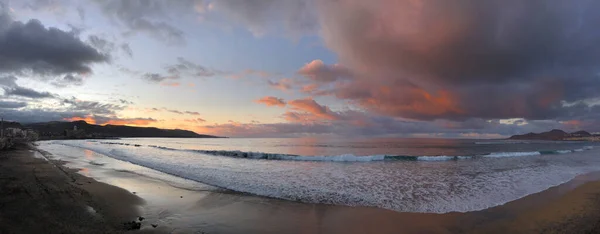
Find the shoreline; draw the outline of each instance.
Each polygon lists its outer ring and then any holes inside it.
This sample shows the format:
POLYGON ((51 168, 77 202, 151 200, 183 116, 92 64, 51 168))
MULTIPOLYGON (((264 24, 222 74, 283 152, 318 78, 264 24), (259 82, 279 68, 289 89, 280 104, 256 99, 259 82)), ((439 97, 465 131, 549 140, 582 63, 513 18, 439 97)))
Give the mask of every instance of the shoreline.
POLYGON ((65 167, 63 163, 46 159, 33 147, 25 144, 18 144, 13 149, 0 152, 0 233, 122 233, 134 227, 127 223, 137 219, 140 214, 139 207, 144 204, 144 200, 119 187, 99 182, 92 178, 86 177, 80 174, 76 170, 65 167))
MULTIPOLYGON (((418 213, 406 213, 367 207, 351 207, 331 205, 301 203, 218 190, 186 190, 153 178, 143 177, 131 171, 115 171, 101 176, 94 174, 93 169, 85 168, 80 170, 67 168, 64 161, 55 167, 62 170, 68 179, 57 183, 87 192, 91 198, 74 197, 74 204, 89 204, 104 217, 110 217, 102 222, 92 221, 85 226, 87 232, 106 232, 110 226, 110 232, 123 232, 122 222, 133 220, 139 215, 146 217, 141 232, 175 232, 189 233, 201 230, 206 233, 398 233, 400 229, 402 233, 600 233, 600 172, 591 173, 578 176, 568 182, 505 204, 478 211, 462 213, 455 212, 442 214, 418 213), (91 189, 95 183, 100 187, 108 186, 116 189, 117 199, 102 199, 101 192, 105 189, 91 189), (121 216, 116 213, 133 210, 138 213, 121 216), (136 198, 120 204, 114 204, 115 201, 123 201, 123 197, 136 198), (161 223, 156 230, 149 226, 153 223, 161 223), (102 202, 89 203, 90 199, 102 202), (130 191, 137 191, 137 195, 133 195, 130 191), (117 211, 111 211, 109 207, 116 208, 117 211), (145 205, 142 198, 147 201, 145 205)), ((6 230, 18 230, 2 224, 6 223, 3 207, 0 211, 0 232, 6 230)), ((31 169, 29 163, 41 164, 25 160, 23 165, 12 165, 31 169)), ((28 149, 17 149, 22 153, 29 153, 30 159, 35 157, 28 149)), ((3 192, 6 185, 0 183, 0 195, 4 196, 3 192)), ((55 210, 41 210, 35 213, 60 212, 55 210)), ((23 200, 26 195, 19 192, 16 196, 23 200)), ((61 161, 43 162, 49 166, 61 161)))

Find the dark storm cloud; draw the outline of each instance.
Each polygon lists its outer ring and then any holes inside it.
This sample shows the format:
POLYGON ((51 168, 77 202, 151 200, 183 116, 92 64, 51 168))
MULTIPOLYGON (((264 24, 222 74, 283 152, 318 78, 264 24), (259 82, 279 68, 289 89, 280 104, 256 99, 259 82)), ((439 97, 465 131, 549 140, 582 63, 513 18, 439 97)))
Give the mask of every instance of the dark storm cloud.
POLYGON ((48 98, 52 98, 55 96, 54 95, 48 92, 41 92, 28 88, 17 86, 18 87, 10 88, 4 88, 5 94, 5 96, 17 96, 29 98, 33 99, 48 98))
POLYGON ((76 111, 57 110, 50 108, 43 109, 30 109, 10 110, 1 112, 5 120, 13 121, 17 121, 23 123, 45 122, 50 121, 58 121, 74 116, 81 115, 85 115, 85 113, 76 111))
POLYGON ((64 77, 55 79, 50 83, 56 87, 63 88, 71 86, 79 86, 83 85, 83 77, 82 77, 78 75, 74 75, 68 74, 70 75, 65 75, 64 77))
POLYGON ((517 121, 511 124, 504 124, 497 120, 470 119, 463 121, 437 120, 433 121, 408 121, 386 116, 371 115, 363 112, 345 111, 335 113, 342 119, 331 122, 313 122, 309 124, 301 121, 297 122, 265 124, 255 123, 232 123, 201 126, 198 131, 228 136, 245 137, 295 137, 335 135, 340 136, 378 136, 401 137, 450 137, 473 138, 506 138, 512 135, 533 132, 543 132, 552 129, 563 129, 571 132, 586 129, 590 131, 600 131, 600 124, 597 120, 595 127, 588 123, 582 123, 587 125, 572 126, 568 123, 551 120, 541 120, 529 121, 525 123, 517 121))
POLYGON ((155 83, 159 83, 165 80, 170 79, 177 79, 180 77, 170 76, 166 76, 156 73, 147 73, 143 75, 142 74, 142 78, 147 81, 155 83))
POLYGON ((13 87, 18 85, 16 83, 17 79, 17 78, 13 76, 4 76, 0 77, 0 86, 3 87, 13 87))
POLYGON ((178 76, 184 74, 197 77, 209 77, 214 76, 219 73, 221 73, 220 71, 214 70, 192 62, 181 57, 177 57, 177 63, 172 65, 167 66, 166 68, 169 74, 178 76))
POLYGON ((257 35, 261 35, 271 31, 277 31, 278 27, 285 29, 289 35, 298 35, 306 33, 313 33, 317 31, 319 27, 313 1, 307 0, 282 0, 278 1, 268 0, 242 1, 230 0, 221 0, 212 2, 212 10, 224 14, 231 20, 247 27, 247 29, 257 35), (281 25, 273 25, 274 23, 281 25))
MULTIPOLYGON (((60 99, 60 97, 54 97, 61 103, 57 104, 49 104, 33 107, 30 105, 17 107, 22 104, 5 104, 15 106, 15 109, 0 109, 0 114, 7 120, 16 121, 23 123, 55 121, 66 121, 91 118, 99 123, 126 124, 131 124, 144 125, 148 123, 157 121, 149 118, 120 118, 115 114, 126 107, 120 105, 110 104, 93 101, 80 100, 75 98, 67 99, 60 99)), ((0 103, 0 108, 4 105, 0 103)), ((13 102, 9 100, 7 103, 13 102)))
POLYGON ((127 105, 134 104, 133 102, 123 99, 119 99, 119 101, 122 105, 123 104, 127 105))
MULTIPOLYGON (((583 0, 567 1, 553 0, 515 1, 490 1, 468 0, 437 1, 433 0, 409 1, 378 0, 374 1, 340 0, 336 1, 318 1, 322 34, 329 48, 336 52, 352 79, 340 80, 336 77, 348 76, 345 69, 341 71, 317 69, 312 71, 327 71, 326 75, 308 77, 321 82, 312 92, 335 96, 382 115, 422 120, 448 119, 465 120, 472 118, 494 119, 502 118, 553 119, 568 117, 574 108, 562 106, 564 101, 571 102, 600 97, 600 77, 600 31, 595 29, 600 22, 600 2, 583 0)), ((585 115, 594 114, 595 109, 578 108, 577 113, 585 115)))
POLYGON ((15 109, 22 108, 27 106, 27 103, 23 102, 4 101, 0 101, 0 109, 15 109))
POLYGON ((4 96, 10 97, 11 96, 15 96, 29 98, 33 99, 50 98, 54 98, 55 96, 48 92, 43 92, 34 90, 30 88, 19 86, 16 82, 17 78, 13 76, 5 76, 0 78, 0 88, 4 90, 4 96))
POLYGON ((78 16, 79 16, 81 21, 85 21, 86 17, 86 13, 84 9, 82 8, 84 7, 78 6, 77 9, 78 16))
POLYGON ((177 1, 153 0, 132 0, 128 1, 114 0, 94 0, 100 7, 102 12, 110 18, 116 20, 126 26, 128 30, 125 34, 128 35, 140 32, 147 33, 152 36, 169 44, 185 44, 184 31, 176 27, 169 23, 170 18, 180 17, 182 12, 186 10, 194 9, 194 1, 189 0, 177 1), (170 14, 172 11, 176 11, 180 14, 170 14))
POLYGON ((112 42, 98 35, 90 35, 88 38, 89 43, 95 48, 99 50, 100 51, 107 52, 109 53, 115 50, 115 44, 112 42))
POLYGON ((188 115, 199 116, 200 114, 199 112, 193 111, 183 111, 172 109, 164 108, 160 109, 156 108, 152 108, 153 111, 161 111, 161 110, 181 115, 187 114, 188 115))
POLYGON ((169 79, 173 80, 183 78, 181 77, 202 78, 211 77, 215 76, 219 74, 225 74, 227 73, 214 69, 208 68, 199 64, 194 63, 179 56, 176 63, 165 66, 166 74, 154 73, 146 73, 142 75, 142 79, 146 80, 153 83, 159 83, 169 79))
POLYGON ((6 5, 0 2, 0 72, 7 73, 17 73, 30 72, 37 75, 57 75, 75 73, 88 73, 92 72, 90 65, 94 63, 106 62, 108 57, 98 52, 97 50, 83 42, 73 34, 56 28, 47 28, 39 21, 34 19, 24 23, 19 21, 15 21, 7 14, 6 5))
POLYGON ((117 40, 113 38, 114 39, 109 39, 105 36, 97 35, 89 35, 88 38, 88 43, 98 50, 108 55, 115 56, 118 51, 130 58, 134 57, 133 56, 133 52, 129 44, 130 43, 122 43, 118 44, 117 40))
POLYGON ((122 43, 120 46, 121 50, 127 55, 131 58, 133 57, 133 51, 128 43, 122 43))
POLYGON ((62 103, 69 106, 69 110, 77 111, 82 112, 87 114, 83 116, 85 116, 88 114, 103 115, 114 115, 118 111, 122 110, 126 107, 120 105, 110 104, 93 101, 89 101, 79 100, 75 98, 70 99, 63 99, 62 103))

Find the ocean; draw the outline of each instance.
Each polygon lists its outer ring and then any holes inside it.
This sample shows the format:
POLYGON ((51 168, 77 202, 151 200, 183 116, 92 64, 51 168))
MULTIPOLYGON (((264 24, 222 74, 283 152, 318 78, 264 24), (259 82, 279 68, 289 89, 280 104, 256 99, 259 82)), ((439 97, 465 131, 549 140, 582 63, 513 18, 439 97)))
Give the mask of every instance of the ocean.
POLYGON ((40 142, 39 148, 52 154, 51 158, 67 161, 77 161, 82 169, 97 168, 124 171, 164 181, 175 187, 191 190, 223 189, 280 199, 309 203, 376 207, 401 212, 440 213, 476 211, 503 204, 566 182, 579 175, 600 170, 600 144, 591 142, 566 142, 442 139, 383 139, 294 138, 250 139, 235 138, 223 139, 129 138, 117 140, 88 140, 46 141, 40 142))

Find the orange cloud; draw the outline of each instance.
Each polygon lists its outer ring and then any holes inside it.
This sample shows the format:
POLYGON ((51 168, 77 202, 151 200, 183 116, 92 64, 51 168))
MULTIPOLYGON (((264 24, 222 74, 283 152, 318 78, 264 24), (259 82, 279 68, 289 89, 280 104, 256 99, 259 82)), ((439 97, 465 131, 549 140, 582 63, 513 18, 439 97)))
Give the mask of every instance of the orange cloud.
POLYGON ((149 125, 149 124, 157 122, 157 121, 153 119, 135 118, 133 119, 117 119, 109 120, 105 123, 101 125, 109 125, 107 124, 114 125, 125 125, 144 126, 149 125))
POLYGON ((81 116, 73 116, 75 117, 67 118, 63 118, 63 120, 71 122, 76 121, 84 121, 88 123, 89 124, 96 124, 96 120, 91 116, 79 117, 81 116))
POLYGON ((321 60, 314 60, 306 64, 297 71, 297 73, 317 82, 332 82, 341 79, 345 79, 350 77, 350 71, 344 66, 339 64, 327 65, 321 60))
POLYGON ((306 85, 302 86, 302 87, 300 91, 304 93, 311 93, 317 90, 320 87, 316 84, 310 84, 306 85))
POLYGON ((264 104, 268 106, 275 106, 282 107, 286 106, 286 102, 283 99, 271 96, 266 96, 254 102, 264 104))
POLYGON ((158 122, 156 119, 148 118, 119 118, 113 117, 115 118, 96 116, 88 116, 83 117, 79 116, 75 116, 70 118, 63 118, 63 120, 68 121, 84 121, 90 124, 109 125, 123 125, 142 126, 146 126, 158 122))
MULTIPOLYGON (((313 115, 319 118, 323 119, 332 120, 336 120, 340 117, 335 113, 331 111, 328 107, 320 105, 317 102, 310 98, 306 98, 302 99, 293 100, 288 103, 294 110, 305 112, 313 115)), ((297 112, 296 115, 297 117, 297 112)))
POLYGON ((289 122, 306 123, 313 123, 327 121, 337 120, 341 120, 343 118, 337 113, 332 111, 327 107, 319 104, 311 98, 301 99, 293 100, 287 103, 291 107, 291 111, 287 111, 281 116, 289 122))
POLYGON ((422 89, 416 88, 406 90, 404 94, 406 98, 402 101, 395 102, 391 102, 387 99, 382 97, 393 95, 387 87, 381 87, 380 92, 381 96, 364 100, 364 105, 369 106, 369 105, 378 107, 378 109, 386 113, 413 113, 420 116, 427 116, 431 117, 440 116, 451 114, 458 114, 463 113, 463 110, 459 107, 458 102, 454 95, 447 91, 441 90, 433 94, 422 89))
POLYGON ((199 123, 206 122, 206 120, 201 118, 197 118, 193 119, 184 119, 185 122, 195 123, 199 123))
POLYGON ((164 82, 160 84, 163 86, 174 87, 178 87, 182 84, 178 82, 164 82))

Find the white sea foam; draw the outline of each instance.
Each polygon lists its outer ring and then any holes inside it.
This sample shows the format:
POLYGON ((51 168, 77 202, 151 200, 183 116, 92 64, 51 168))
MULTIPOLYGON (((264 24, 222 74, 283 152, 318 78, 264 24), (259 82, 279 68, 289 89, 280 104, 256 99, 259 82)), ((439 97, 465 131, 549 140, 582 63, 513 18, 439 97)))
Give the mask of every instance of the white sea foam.
POLYGON ((417 159, 419 161, 441 161, 460 160, 471 159, 474 157, 468 156, 418 156, 417 159))
POLYGON ((284 160, 303 161, 323 161, 344 162, 360 162, 377 161, 381 161, 385 159, 385 155, 362 156, 357 156, 350 154, 334 156, 299 156, 279 155, 276 159, 284 160))
MULTIPOLYGON (((475 156, 405 156, 383 155, 376 155, 358 156, 353 154, 349 154, 326 156, 305 156, 285 154, 281 154, 258 152, 247 152, 236 150, 231 151, 225 150, 184 150, 186 151, 209 155, 241 158, 256 159, 281 160, 296 161, 307 161, 352 162, 366 162, 390 160, 406 160, 429 161, 439 161, 462 160, 475 158, 475 156)), ((496 152, 485 155, 482 156, 484 157, 496 158, 507 157, 537 156, 543 154, 564 154, 576 152, 580 152, 586 150, 593 149, 593 146, 587 146, 583 148, 571 150, 542 151, 520 152, 496 152)), ((152 145, 147 145, 150 147, 159 149, 176 151, 177 149, 162 146, 152 145)), ((120 145, 129 146, 133 144, 108 142, 102 144, 120 145)))
MULTIPOLYGON (((256 160, 241 158, 216 156, 183 150, 166 150, 149 147, 133 147, 134 143, 118 144, 104 144, 81 141, 56 141, 54 146, 49 142, 42 143, 41 148, 51 152, 53 147, 77 147, 94 151, 107 156, 180 177, 232 190, 270 197, 313 203, 322 203, 355 206, 370 206, 406 212, 422 212, 443 213, 455 211, 463 212, 483 209, 502 204, 565 182, 580 174, 596 170, 600 165, 600 160, 595 151, 576 153, 569 157, 552 153, 541 157, 519 157, 503 160, 491 158, 473 158, 473 160, 455 160, 454 156, 414 157, 416 161, 393 160, 370 163, 324 163, 312 161, 268 160, 256 160), (440 162, 433 163, 421 160, 435 160, 440 162)), ((540 155, 532 152, 505 152, 492 154, 488 157, 507 157, 540 155)), ((342 161, 359 157, 353 155, 332 156, 342 161)))
POLYGON ((47 161, 49 160, 44 156, 44 155, 37 151, 34 151, 34 157, 37 158, 43 159, 47 161))
POLYGON ((531 156, 535 156, 540 155, 542 154, 538 151, 535 151, 531 152, 499 152, 491 153, 487 155, 484 155, 484 157, 498 158, 503 157, 516 157, 531 156))
POLYGON ((505 140, 503 141, 492 141, 476 142, 473 144, 482 145, 498 145, 515 144, 529 144, 532 142, 524 141, 513 141, 505 140))

